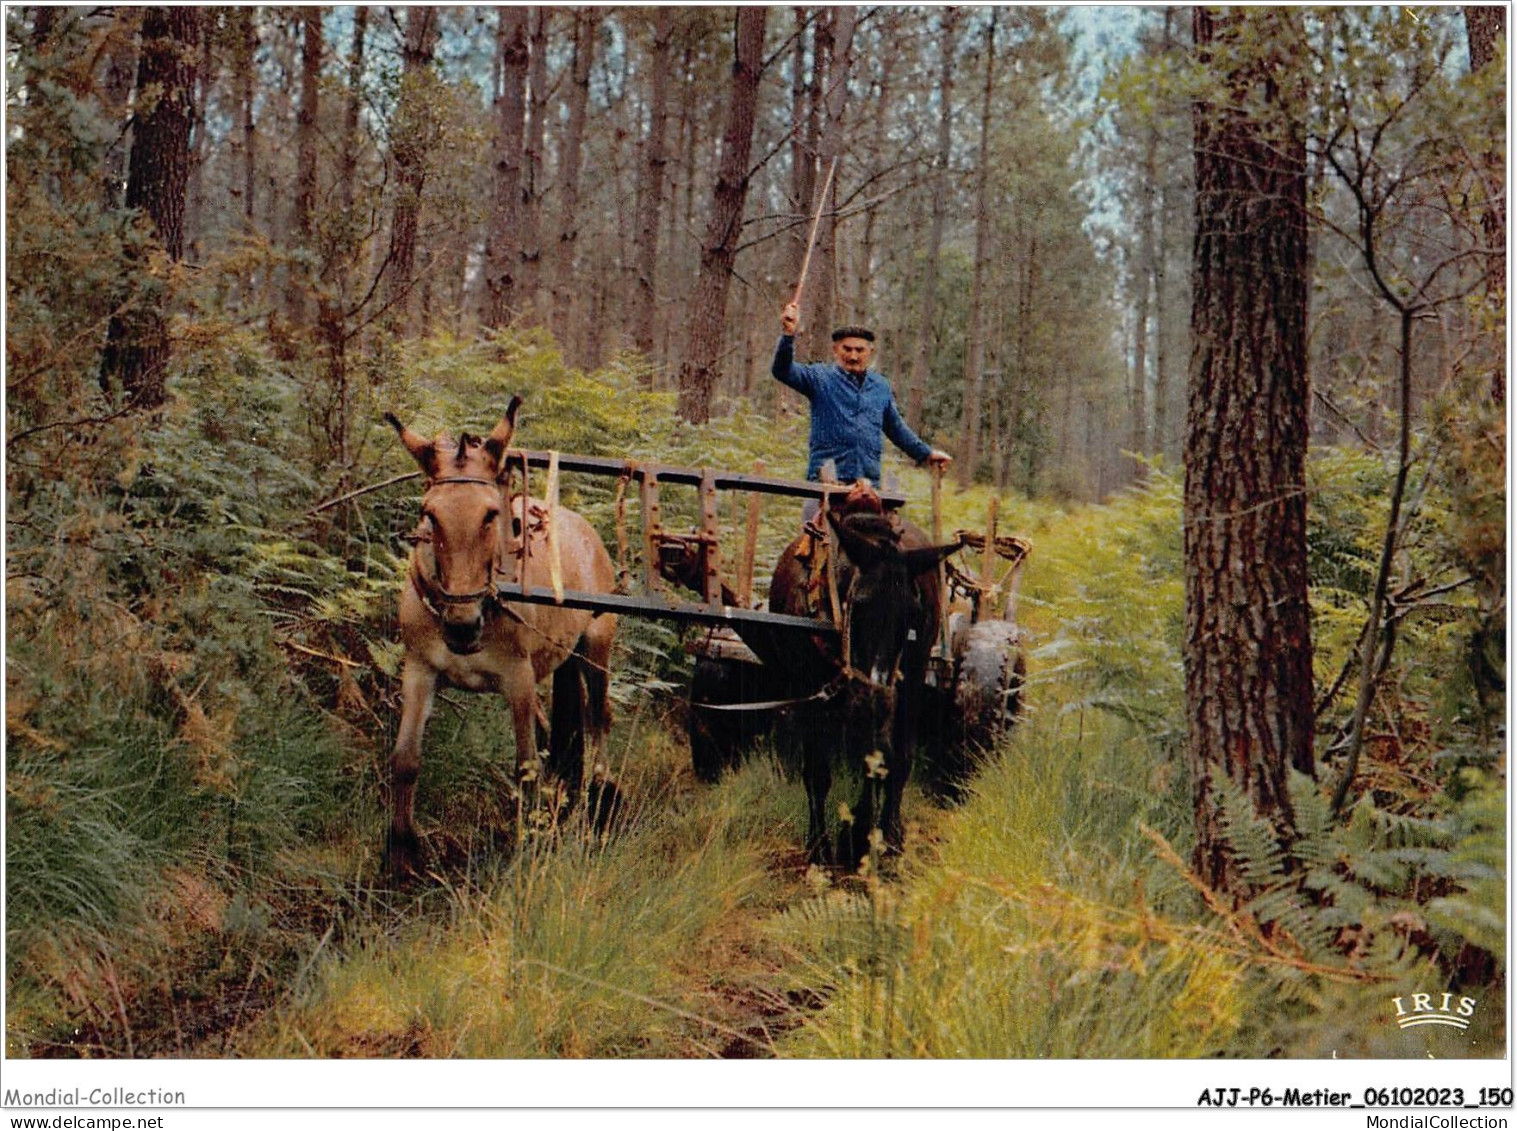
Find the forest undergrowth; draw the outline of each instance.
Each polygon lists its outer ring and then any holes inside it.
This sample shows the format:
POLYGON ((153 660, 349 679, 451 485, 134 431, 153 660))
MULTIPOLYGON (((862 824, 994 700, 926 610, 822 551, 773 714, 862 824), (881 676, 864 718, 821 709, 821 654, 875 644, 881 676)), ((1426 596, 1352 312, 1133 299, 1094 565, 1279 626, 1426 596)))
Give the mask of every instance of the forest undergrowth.
MULTIPOLYGON (((628 803, 614 835, 532 832, 515 807, 506 712, 490 698, 447 693, 428 733, 417 812, 430 872, 418 885, 394 888, 381 875, 387 755, 398 711, 394 606, 417 489, 408 481, 316 513, 318 502, 410 470, 379 414, 388 408, 420 430, 489 428, 513 391, 527 394, 518 440, 527 446, 800 475, 805 418, 758 419, 752 407, 703 427, 675 424, 668 393, 649 392, 630 359, 591 375, 570 369, 540 333, 417 343, 363 389, 353 467, 334 477, 313 455, 303 371, 245 331, 187 339, 168 407, 153 421, 123 417, 84 428, 82 442, 13 446, 8 484, 7 1047, 14 1056, 1349 1056, 1496 1056, 1504 1050, 1504 775, 1498 705, 1478 696, 1478 596, 1462 585, 1406 613, 1349 807, 1329 811, 1339 761, 1325 754, 1347 707, 1325 697, 1318 778, 1292 787, 1302 837, 1284 848, 1239 805, 1228 838, 1263 893, 1242 906, 1208 893, 1188 871, 1190 792, 1184 762, 1180 485, 1161 465, 1105 506, 1003 497, 1000 523, 1035 544, 1020 602, 1032 673, 1023 722, 986 759, 965 803, 947 809, 910 790, 908 853, 849 877, 806 868, 800 848, 805 796, 782 741, 712 788, 695 782, 680 727, 687 657, 673 628, 624 618, 617 656, 611 761, 628 803), (1482 1003, 1468 1033, 1396 1030, 1388 1000, 1400 992, 1467 991, 1482 1003)), ((1332 688, 1362 628, 1391 472, 1371 457, 1324 450, 1313 458, 1311 542, 1318 687, 1332 688)), ((1465 533, 1492 502, 1435 466, 1427 476, 1402 572, 1434 589, 1484 551, 1465 533)), ((616 555, 615 481, 566 480, 564 502, 588 514, 616 555)), ((982 487, 945 499, 945 530, 980 527, 990 494, 982 487)), ((777 502, 764 510, 760 560, 772 562, 796 518, 777 502)), ((928 515, 926 475, 892 464, 916 517, 928 515)), ((694 525, 696 500, 666 493, 665 526, 694 525)))

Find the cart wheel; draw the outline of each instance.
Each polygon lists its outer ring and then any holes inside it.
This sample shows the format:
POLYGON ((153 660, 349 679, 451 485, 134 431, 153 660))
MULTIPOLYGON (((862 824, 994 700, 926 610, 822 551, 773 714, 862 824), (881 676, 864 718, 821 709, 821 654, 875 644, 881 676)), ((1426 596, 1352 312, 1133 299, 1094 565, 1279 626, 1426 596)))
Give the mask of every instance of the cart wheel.
POLYGON ((934 795, 952 803, 964 800, 966 789, 987 754, 1014 723, 1022 708, 1026 670, 1017 627, 1011 622, 994 620, 960 624, 953 638, 954 659, 951 684, 937 691, 940 725, 929 741, 930 758, 923 781, 934 795))
POLYGON ((988 749, 1011 727, 1020 713, 1026 672, 1025 659, 1019 646, 1020 633, 1016 625, 1008 621, 990 620, 973 624, 967 630, 955 691, 955 700, 963 728, 962 740, 970 746, 988 749))

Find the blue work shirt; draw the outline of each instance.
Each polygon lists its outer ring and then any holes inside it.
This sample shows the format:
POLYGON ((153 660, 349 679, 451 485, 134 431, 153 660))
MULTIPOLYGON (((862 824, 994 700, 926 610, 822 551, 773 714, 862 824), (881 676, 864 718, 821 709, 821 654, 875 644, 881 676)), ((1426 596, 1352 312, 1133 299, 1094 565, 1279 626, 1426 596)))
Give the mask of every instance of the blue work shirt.
POLYGON ((779 338, 771 370, 773 376, 811 401, 808 480, 818 480, 821 467, 828 459, 834 461, 839 482, 847 483, 863 477, 879 487, 881 472, 882 434, 918 463, 922 463, 933 450, 910 429, 897 408, 891 386, 880 373, 868 369, 861 379, 852 376, 835 363, 802 364, 794 361, 794 338, 786 335, 779 338))

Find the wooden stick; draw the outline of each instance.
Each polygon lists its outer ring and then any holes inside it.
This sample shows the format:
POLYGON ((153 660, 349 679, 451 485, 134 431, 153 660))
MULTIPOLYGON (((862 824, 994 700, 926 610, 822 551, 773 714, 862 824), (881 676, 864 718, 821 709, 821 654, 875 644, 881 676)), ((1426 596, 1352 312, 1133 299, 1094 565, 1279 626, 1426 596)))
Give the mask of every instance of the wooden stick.
POLYGON ((662 532, 659 493, 659 479, 656 473, 642 475, 640 485, 640 514, 643 530, 643 548, 644 588, 649 593, 656 594, 661 592, 663 587, 659 567, 659 542, 662 532))
POLYGON ((934 463, 930 465, 931 487, 932 536, 934 543, 942 543, 942 534, 941 492, 943 473, 942 464, 934 463))
POLYGON ((530 522, 530 505, 531 501, 530 488, 531 473, 529 464, 524 453, 521 453, 521 464, 523 483, 519 501, 520 507, 521 536, 519 548, 518 581, 523 585, 527 584, 531 537, 530 522))
POLYGON ((349 667, 360 667, 365 666, 360 663, 308 647, 291 640, 276 638, 276 642, 282 645, 311 656, 349 667))
POLYGON ((625 514, 626 492, 631 480, 629 475, 624 475, 618 479, 615 500, 615 521, 618 550, 617 565, 617 582, 619 588, 624 584, 629 574, 627 566, 628 538, 625 523, 625 514))
POLYGON ((1018 596, 1023 574, 1023 567, 1027 559, 1025 555, 1009 567, 1009 575, 1003 578, 1001 583, 1005 597, 1002 614, 1002 619, 1012 623, 1016 622, 1018 596))
POLYGON ((704 570, 701 585, 703 598, 709 603, 721 604, 721 572, 719 503, 714 473, 706 469, 699 491, 701 508, 701 560, 704 570))
POLYGON ((838 160, 837 156, 834 156, 817 203, 817 207, 811 228, 796 289, 792 301, 793 305, 799 306, 822 214, 838 160))
MULTIPOLYGON (((827 542, 827 557, 826 568, 831 618, 841 628, 847 621, 840 602, 837 574, 837 564, 840 551, 840 543, 829 517, 834 497, 830 493, 822 502, 822 526, 827 542)), ((831 459, 823 464, 820 474, 822 483, 836 483, 835 466, 831 459)), ((842 659, 845 672, 850 669, 849 642, 845 631, 843 645, 842 659)))
MULTIPOLYGON (((756 492, 750 492, 748 496, 747 520, 743 556, 741 560, 739 576, 739 596, 745 606, 751 602, 757 540, 763 496, 756 492)), ((765 462, 760 460, 754 463, 754 474, 762 476, 765 471, 765 462)))
MULTIPOLYGON (((938 462, 930 465, 931 485, 932 539, 935 546, 942 543, 942 517, 941 500, 944 469, 938 462)), ((949 610, 945 565, 941 560, 936 568, 939 596, 938 646, 943 655, 947 655, 949 650, 948 628, 949 610)))
POLYGON ((981 583, 988 588, 993 584, 994 545, 997 534, 999 502, 998 496, 992 496, 989 502, 986 523, 986 535, 981 564, 981 583))
POLYGON ((319 513, 348 500, 389 487, 395 484, 420 477, 421 471, 414 471, 393 477, 383 482, 358 489, 323 503, 310 509, 309 514, 319 513))

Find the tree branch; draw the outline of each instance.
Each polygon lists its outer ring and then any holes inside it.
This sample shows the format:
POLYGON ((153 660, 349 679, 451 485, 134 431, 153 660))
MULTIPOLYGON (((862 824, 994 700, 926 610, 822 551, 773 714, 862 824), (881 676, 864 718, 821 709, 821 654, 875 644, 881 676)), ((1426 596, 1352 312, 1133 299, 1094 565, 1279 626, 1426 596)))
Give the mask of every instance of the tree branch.
POLYGON ((1401 364, 1400 369, 1401 415, 1397 473, 1370 612, 1363 640, 1359 694, 1349 732, 1347 765, 1332 797, 1332 813, 1340 813, 1357 770, 1363 739, 1365 721, 1375 693, 1379 672, 1389 661, 1393 638, 1382 623, 1392 560, 1401 534, 1401 510, 1410 468, 1411 392, 1413 311, 1401 308, 1401 364), (1386 637, 1382 665, 1375 664, 1375 644, 1384 631, 1386 637))
POLYGON ((375 492, 396 484, 417 478, 422 474, 419 470, 395 476, 382 482, 363 487, 332 499, 311 508, 307 513, 312 514, 320 513, 341 503, 367 494, 375 492))

